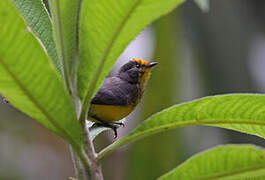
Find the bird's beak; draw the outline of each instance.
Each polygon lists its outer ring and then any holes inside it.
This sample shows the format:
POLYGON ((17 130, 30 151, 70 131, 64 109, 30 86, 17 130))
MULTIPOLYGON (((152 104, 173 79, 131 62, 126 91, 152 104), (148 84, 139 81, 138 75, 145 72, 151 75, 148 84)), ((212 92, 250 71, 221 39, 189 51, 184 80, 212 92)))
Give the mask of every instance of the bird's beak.
POLYGON ((147 68, 151 68, 158 64, 158 62, 152 62, 148 64, 147 67, 147 68))

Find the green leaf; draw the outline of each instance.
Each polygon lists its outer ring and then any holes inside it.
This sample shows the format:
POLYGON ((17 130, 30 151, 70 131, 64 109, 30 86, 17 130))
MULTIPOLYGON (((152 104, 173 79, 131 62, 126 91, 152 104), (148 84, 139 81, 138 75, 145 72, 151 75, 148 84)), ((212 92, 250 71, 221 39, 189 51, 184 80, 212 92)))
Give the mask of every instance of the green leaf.
POLYGON ((77 65, 77 32, 79 13, 80 8, 81 4, 81 0, 49 0, 49 4, 51 9, 54 35, 57 49, 60 56, 63 67, 66 86, 72 95, 75 84, 77 65))
POLYGON ((209 10, 209 0, 194 0, 194 1, 203 12, 208 12, 209 10))
POLYGON ((0 36, 0 93, 10 101, 12 105, 19 109, 59 135, 63 137, 76 148, 81 145, 81 129, 79 124, 77 121, 71 99, 65 90, 64 85, 59 75, 56 71, 36 39, 34 37, 28 30, 22 19, 19 15, 14 5, 8 0, 0 0, 0 28, 1 26, 0 36))
POLYGON ((185 0, 110 0, 84 0, 81 11, 80 18, 80 30, 79 34, 80 40, 79 49, 80 61, 78 69, 78 93, 82 100, 89 101, 93 94, 99 87, 103 80, 110 70, 118 57, 131 40, 136 37, 137 34, 153 21, 166 14, 182 3, 185 0))
POLYGON ((251 94, 232 94, 228 95, 212 96, 177 105, 171 107, 151 116, 132 131, 126 136, 115 142, 103 150, 98 157, 101 158, 121 146, 151 135, 160 132, 175 128, 196 125, 203 125, 220 127, 250 134, 265 138, 265 95, 251 94))
POLYGON ((52 28, 50 18, 42 1, 43 0, 11 0, 14 4, 22 16, 26 23, 30 28, 35 36, 40 40, 52 61, 54 65, 58 72, 62 73, 62 70, 61 63, 59 60, 56 48, 55 47, 55 41, 54 43, 52 28))
POLYGON ((178 179, 185 180, 214 180, 251 179, 265 179, 265 153, 264 149, 258 148, 254 146, 248 145, 228 145, 226 146, 222 146, 211 149, 193 156, 189 159, 176 168, 159 178, 159 180, 174 180, 178 179))

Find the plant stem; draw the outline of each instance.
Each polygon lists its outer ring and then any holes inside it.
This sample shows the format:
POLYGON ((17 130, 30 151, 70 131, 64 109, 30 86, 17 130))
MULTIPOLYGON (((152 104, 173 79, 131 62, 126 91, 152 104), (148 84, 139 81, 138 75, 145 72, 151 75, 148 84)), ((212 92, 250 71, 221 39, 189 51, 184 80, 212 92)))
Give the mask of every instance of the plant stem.
POLYGON ((77 154, 80 160, 81 161, 74 159, 74 161, 73 162, 75 166, 77 171, 75 172, 78 179, 83 178, 83 179, 98 180, 103 180, 103 176, 100 164, 99 163, 96 158, 96 154, 94 148, 94 146, 90 140, 90 138, 85 138, 88 137, 89 137, 89 131, 86 131, 83 137, 84 141, 83 142, 83 148, 81 149, 75 149, 73 155, 74 153, 73 157, 75 157, 75 153, 77 154), (78 163, 78 162, 83 165, 82 171, 78 163))
POLYGON ((95 151, 93 143, 89 135, 89 130, 86 126, 83 126, 83 143, 84 149, 86 153, 86 154, 91 161, 91 166, 90 164, 91 172, 91 179, 94 180, 103 180, 103 176, 101 166, 96 158, 97 155, 95 151))
MULTIPOLYGON (((52 19, 53 23, 54 36, 56 41, 56 47, 59 53, 61 61, 62 61, 64 77, 66 88, 72 98, 75 108, 77 119, 79 116, 80 110, 81 108, 81 114, 79 118, 83 133, 83 143, 82 147, 74 145, 69 149, 72 153, 72 157, 75 168, 76 177, 79 179, 83 179, 102 180, 103 177, 100 165, 96 159, 96 155, 93 144, 90 138, 88 129, 86 127, 86 117, 90 102, 90 98, 87 99, 87 103, 80 108, 79 101, 76 95, 76 69, 78 53, 76 49, 75 53, 77 53, 75 56, 71 56, 72 54, 68 52, 69 48, 68 46, 67 35, 69 35, 64 26, 62 21, 66 21, 65 18, 64 13, 60 12, 60 5, 59 0, 49 0, 49 4, 51 8, 52 19), (76 155, 79 157, 77 159, 76 155)), ((75 26, 78 27, 79 14, 82 0, 76 2, 72 1, 75 6, 76 10, 72 15, 76 17, 76 21, 75 26)), ((78 36, 78 28, 76 28, 74 32, 78 36)), ((74 43, 78 46, 78 37, 74 43)), ((90 93, 92 96, 92 89, 90 93)), ((71 25, 67 28, 72 27, 71 25)))
POLYGON ((79 179, 85 179, 85 173, 83 167, 81 167, 81 163, 78 157, 74 152, 71 146, 69 146, 69 149, 71 154, 72 160, 74 167, 75 177, 79 179))
MULTIPOLYGON (((73 157, 73 163, 75 164, 76 170, 76 177, 78 177, 78 179, 84 179, 85 177, 94 180, 103 180, 103 176, 102 172, 101 167, 96 158, 96 156, 97 156, 95 151, 93 142, 89 134, 89 130, 86 125, 86 120, 81 121, 79 118, 83 133, 83 143, 82 152, 78 155, 80 159, 80 160, 73 157), (81 163, 83 166, 83 168, 79 166, 81 163), (87 167, 85 166, 87 163, 87 167)), ((75 103, 75 108, 77 116, 78 117, 80 113, 81 106, 78 97, 74 97, 76 98, 73 98, 75 103)), ((87 117, 82 117, 85 118, 87 117)))
MULTIPOLYGON (((90 136, 89 128, 87 128, 86 123, 86 114, 82 114, 82 111, 80 115, 79 121, 81 125, 83 133, 83 149, 86 154, 87 158, 89 159, 90 175, 89 177, 93 180, 103 180, 103 176, 100 164, 96 158, 97 154, 96 154, 93 142, 90 136)), ((84 108, 83 105, 82 108, 84 108)), ((88 106, 87 108, 89 108, 88 106)))
MULTIPOLYGON (((75 152, 78 156, 80 160, 81 161, 79 161, 82 166, 83 172, 82 170, 82 175, 84 180, 103 180, 103 177, 100 165, 97 163, 96 158, 88 157, 84 149, 86 148, 81 148, 83 149, 74 149, 74 154, 75 152)), ((78 175, 77 177, 79 178, 78 175)), ((80 180, 82 180, 81 178, 80 180)))
POLYGON ((80 159, 80 164, 82 164, 83 168, 83 172, 82 174, 85 180, 86 180, 90 179, 91 175, 91 162, 89 158, 87 156, 83 149, 81 150, 77 150, 76 152, 78 155, 80 159))

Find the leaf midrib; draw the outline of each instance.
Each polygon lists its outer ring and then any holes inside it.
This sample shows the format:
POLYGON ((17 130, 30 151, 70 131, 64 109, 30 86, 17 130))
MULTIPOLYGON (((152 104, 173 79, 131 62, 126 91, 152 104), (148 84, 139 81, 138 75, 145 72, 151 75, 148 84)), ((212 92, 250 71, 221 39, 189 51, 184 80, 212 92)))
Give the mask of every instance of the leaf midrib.
POLYGON ((67 89, 69 94, 72 95, 72 89, 70 80, 69 75, 70 75, 69 71, 69 67, 67 64, 67 54, 65 50, 63 32, 62 28, 61 15, 59 2, 60 1, 56 0, 55 1, 52 5, 49 1, 49 5, 50 5, 54 6, 51 8, 55 10, 50 12, 52 13, 56 13, 57 14, 52 14, 54 19, 53 22, 54 23, 53 26, 55 30, 56 32, 57 30, 57 42, 55 45, 57 46, 58 52, 62 56, 58 56, 61 60, 63 68, 63 78, 65 83, 66 89, 67 89))
POLYGON ((226 119, 210 119, 204 120, 200 119, 202 120, 191 120, 183 122, 180 122, 168 124, 154 128, 137 133, 132 132, 132 133, 116 141, 108 146, 99 153, 98 154, 97 159, 101 159, 112 152, 116 149, 122 146, 135 141, 141 139, 145 137, 159 132, 163 130, 164 129, 169 130, 175 128, 197 125, 202 125, 221 124, 233 124, 252 125, 260 125, 265 126, 265 122, 249 120, 242 120, 232 119, 229 121, 226 119))
POLYGON ((77 144, 73 138, 69 135, 67 131, 65 131, 63 127, 61 127, 59 123, 56 122, 54 118, 50 115, 48 111, 47 112, 43 106, 42 108, 42 106, 26 87, 13 73, 9 68, 7 64, 0 58, 0 62, 5 69, 13 80, 19 86, 22 91, 31 101, 37 108, 38 109, 42 112, 42 114, 46 116, 46 117, 54 126, 55 127, 63 134, 65 138, 67 138, 70 142, 76 149, 79 147, 78 142, 77 144))
POLYGON ((231 119, 229 122, 227 119, 208 119, 206 120, 190 120, 190 121, 174 123, 161 126, 157 127, 158 128, 153 128, 149 130, 140 132, 141 133, 135 133, 135 135, 132 133, 131 137, 129 134, 127 137, 123 137, 125 138, 137 140, 152 134, 159 132, 159 131, 164 129, 168 130, 179 127, 183 127, 197 125, 202 125, 227 124, 233 124, 252 125, 261 125, 265 126, 265 122, 257 121, 251 121, 231 119), (142 134, 143 136, 139 138, 142 134))

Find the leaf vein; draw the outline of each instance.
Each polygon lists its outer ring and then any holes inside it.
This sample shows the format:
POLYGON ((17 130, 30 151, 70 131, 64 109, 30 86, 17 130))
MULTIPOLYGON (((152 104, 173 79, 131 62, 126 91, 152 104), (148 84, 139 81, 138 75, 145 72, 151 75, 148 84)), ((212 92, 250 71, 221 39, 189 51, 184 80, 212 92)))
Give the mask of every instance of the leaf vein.
POLYGON ((39 104, 38 100, 34 97, 21 81, 17 78, 9 68, 7 64, 1 59, 0 60, 0 64, 2 64, 2 65, 10 76, 14 81, 20 88, 22 91, 31 101, 46 117, 60 132, 64 135, 64 137, 68 139, 75 148, 78 148, 79 146, 65 130, 61 127, 59 123, 56 122, 52 116, 52 115, 49 114, 41 104, 39 104))

